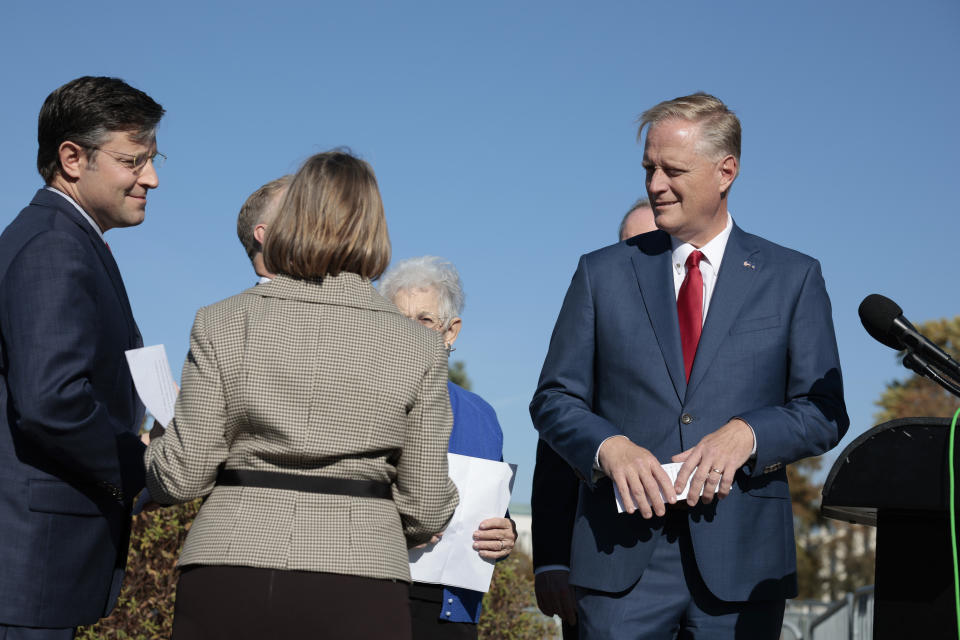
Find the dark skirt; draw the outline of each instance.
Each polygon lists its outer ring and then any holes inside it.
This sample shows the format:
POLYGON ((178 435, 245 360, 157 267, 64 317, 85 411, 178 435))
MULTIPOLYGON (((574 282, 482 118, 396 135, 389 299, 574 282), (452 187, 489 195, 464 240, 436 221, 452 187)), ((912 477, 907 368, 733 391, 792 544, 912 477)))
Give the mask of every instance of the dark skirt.
POLYGON ((409 585, 405 582, 317 572, 295 571, 229 566, 191 566, 183 570, 178 581, 172 640, 306 639, 311 638, 410 639, 409 585))

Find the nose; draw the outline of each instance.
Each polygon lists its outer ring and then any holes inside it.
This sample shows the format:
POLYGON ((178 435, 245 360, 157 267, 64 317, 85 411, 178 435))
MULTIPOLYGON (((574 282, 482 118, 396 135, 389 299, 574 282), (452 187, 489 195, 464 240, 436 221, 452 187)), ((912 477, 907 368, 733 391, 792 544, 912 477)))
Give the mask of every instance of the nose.
POLYGON ((667 190, 665 176, 661 170, 657 169, 653 169, 650 173, 647 174, 646 185, 648 194, 652 196, 654 194, 663 193, 667 190))
POLYGON ((158 175, 154 166, 152 159, 149 159, 138 177, 138 183, 149 189, 156 188, 159 183, 158 175))

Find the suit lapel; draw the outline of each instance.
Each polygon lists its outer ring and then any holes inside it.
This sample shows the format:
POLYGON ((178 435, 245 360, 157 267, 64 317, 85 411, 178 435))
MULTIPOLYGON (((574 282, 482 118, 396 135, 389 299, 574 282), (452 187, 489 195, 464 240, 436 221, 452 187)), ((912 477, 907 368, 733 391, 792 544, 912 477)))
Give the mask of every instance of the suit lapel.
POLYGON ((38 203, 47 206, 52 206, 80 227, 90 241, 112 284, 123 309, 129 332, 131 348, 138 348, 143 346, 142 338, 133 316, 131 307, 117 263, 105 243, 88 222, 71 203, 57 193, 42 188, 35 198, 38 203))
POLYGON ((752 287, 758 272, 762 267, 756 255, 759 249, 751 243, 748 235, 734 225, 727 243, 714 291, 711 300, 696 354, 687 393, 693 394, 711 365, 723 341, 738 317, 752 287))
POLYGON ((657 231, 640 236, 638 244, 640 251, 633 254, 631 258, 646 310, 649 317, 671 379, 679 400, 683 399, 687 388, 679 331, 677 308, 671 269, 671 246, 669 237, 665 232, 657 231))

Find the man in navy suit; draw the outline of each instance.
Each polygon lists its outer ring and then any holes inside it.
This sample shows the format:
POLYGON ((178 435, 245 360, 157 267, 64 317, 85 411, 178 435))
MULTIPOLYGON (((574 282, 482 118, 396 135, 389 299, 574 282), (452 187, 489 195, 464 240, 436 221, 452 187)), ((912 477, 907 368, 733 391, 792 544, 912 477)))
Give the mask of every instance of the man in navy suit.
POLYGON ((118 268, 102 235, 109 229, 136 225, 143 222, 148 192, 158 185, 155 131, 164 111, 152 98, 115 78, 85 77, 71 81, 49 95, 39 113, 37 166, 46 184, 0 236, 0 568, 0 639, 57 640, 74 637, 76 625, 92 623, 109 613, 117 599, 126 559, 132 501, 144 485, 143 446, 137 434, 145 412, 133 386, 123 351, 143 346, 118 268))
POLYGON ((796 594, 796 569, 791 507, 785 464, 825 452, 838 442, 848 426, 830 304, 817 260, 741 231, 727 211, 728 196, 740 166, 740 122, 721 100, 703 93, 661 103, 642 114, 640 132, 648 127, 644 149, 646 185, 659 229, 582 256, 560 312, 530 412, 542 438, 572 466, 582 481, 571 552, 571 583, 575 585, 581 638, 778 638, 786 599, 796 594), (660 464, 682 462, 674 482, 660 464), (626 513, 619 515, 612 490, 619 489, 626 513), (675 500, 689 479, 688 499, 675 500))

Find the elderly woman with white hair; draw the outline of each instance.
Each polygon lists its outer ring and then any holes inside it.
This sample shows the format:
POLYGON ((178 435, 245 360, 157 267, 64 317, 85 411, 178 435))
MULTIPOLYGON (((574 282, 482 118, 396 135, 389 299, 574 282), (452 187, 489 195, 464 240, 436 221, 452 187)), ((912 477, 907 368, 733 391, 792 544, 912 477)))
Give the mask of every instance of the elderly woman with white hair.
MULTIPOLYGON (((458 272, 452 264, 435 256, 424 256, 399 262, 384 275, 380 284, 380 292, 395 304, 404 315, 441 334, 447 347, 451 352, 462 327, 461 313, 465 299, 458 272)), ((414 638, 477 638, 477 624, 481 609, 482 593, 461 588, 415 582, 410 591, 414 638)), ((493 408, 479 396, 448 381, 449 397, 454 419, 448 450, 452 453, 494 460, 502 460, 502 432, 493 408)), ((498 559, 508 556, 517 540, 513 521, 505 517, 492 517, 482 521, 474 535, 474 547, 483 558, 498 559)))

